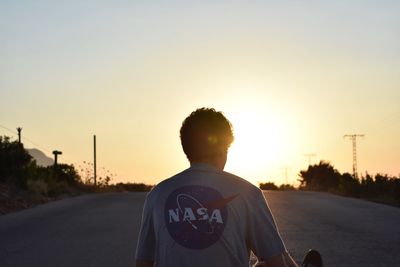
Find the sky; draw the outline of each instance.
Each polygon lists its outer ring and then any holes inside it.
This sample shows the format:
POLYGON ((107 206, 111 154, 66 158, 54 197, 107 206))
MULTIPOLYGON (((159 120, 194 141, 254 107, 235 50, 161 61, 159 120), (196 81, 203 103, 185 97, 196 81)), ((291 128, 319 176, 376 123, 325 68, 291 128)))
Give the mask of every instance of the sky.
POLYGON ((225 170, 237 174, 254 183, 267 182, 297 184, 298 172, 322 160, 328 161, 341 172, 352 172, 352 142, 342 137, 346 134, 365 134, 364 138, 357 139, 358 174, 386 173, 400 176, 400 1, 339 1, 1 1, 0 7, 0 135, 16 137, 14 128, 21 126, 24 146, 38 148, 50 156, 54 149, 63 151, 58 161, 78 165, 93 160, 92 141, 94 133, 97 138, 97 162, 100 174, 106 170, 115 174, 114 181, 157 183, 188 167, 188 162, 180 146, 179 131, 182 121, 194 110, 201 107, 211 107, 223 112, 233 124, 235 137, 225 170), (310 160, 305 154, 315 154, 310 160))

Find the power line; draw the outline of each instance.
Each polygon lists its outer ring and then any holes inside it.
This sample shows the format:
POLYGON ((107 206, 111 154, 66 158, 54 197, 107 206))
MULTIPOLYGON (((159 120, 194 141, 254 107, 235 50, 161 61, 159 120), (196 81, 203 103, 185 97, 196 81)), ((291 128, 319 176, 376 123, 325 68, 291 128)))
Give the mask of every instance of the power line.
POLYGON ((347 138, 348 138, 352 140, 353 159, 353 177, 356 179, 358 179, 357 166, 357 154, 356 141, 358 137, 363 137, 366 135, 362 134, 347 134, 342 137, 347 138))
MULTIPOLYGON (((48 153, 50 156, 52 153, 52 151, 48 150, 50 149, 47 149, 33 141, 25 136, 24 135, 24 140, 25 140, 32 145, 33 145, 37 148, 48 153)), ((20 135, 18 133, 10 129, 9 128, 2 125, 0 125, 0 127, 8 131, 14 135, 16 136, 20 135)))
POLYGON ((2 125, 0 125, 0 127, 14 134, 15 135, 17 135, 17 133, 10 129, 2 125))
MULTIPOLYGON (((47 149, 28 138, 24 135, 23 139, 32 145, 36 148, 42 151, 47 152, 48 155, 52 155, 53 154, 53 150, 47 149)), ((13 135, 18 137, 19 139, 21 138, 19 134, 19 133, 16 132, 5 126, 0 124, 0 128, 2 128, 13 134, 13 135)), ((73 162, 72 160, 68 160, 68 155, 67 157, 63 156, 64 160, 65 158, 64 162, 69 162, 73 164, 73 162)), ((17 129, 17 131, 19 127, 20 128, 19 126, 17 129)), ((22 128, 21 129, 22 131, 22 128)))

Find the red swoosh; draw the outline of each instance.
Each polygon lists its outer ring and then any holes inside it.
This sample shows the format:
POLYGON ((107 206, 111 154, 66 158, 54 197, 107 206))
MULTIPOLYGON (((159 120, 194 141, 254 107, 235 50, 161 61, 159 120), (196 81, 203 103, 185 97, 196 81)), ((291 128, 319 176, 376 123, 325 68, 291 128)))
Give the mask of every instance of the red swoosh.
POLYGON ((208 209, 214 209, 224 207, 226 205, 240 194, 236 194, 229 197, 216 200, 208 203, 203 206, 207 208, 208 209))

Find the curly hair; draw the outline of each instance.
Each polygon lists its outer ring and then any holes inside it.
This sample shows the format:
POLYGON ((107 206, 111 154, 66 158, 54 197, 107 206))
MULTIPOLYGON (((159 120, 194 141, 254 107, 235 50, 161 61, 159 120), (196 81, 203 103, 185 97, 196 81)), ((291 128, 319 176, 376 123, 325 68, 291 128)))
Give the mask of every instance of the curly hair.
POLYGON ((183 122, 180 131, 180 137, 182 146, 185 153, 190 162, 194 162, 212 158, 221 155, 221 153, 226 153, 229 147, 232 143, 234 139, 233 132, 233 128, 229 120, 220 112, 212 108, 199 108, 190 114, 183 122))

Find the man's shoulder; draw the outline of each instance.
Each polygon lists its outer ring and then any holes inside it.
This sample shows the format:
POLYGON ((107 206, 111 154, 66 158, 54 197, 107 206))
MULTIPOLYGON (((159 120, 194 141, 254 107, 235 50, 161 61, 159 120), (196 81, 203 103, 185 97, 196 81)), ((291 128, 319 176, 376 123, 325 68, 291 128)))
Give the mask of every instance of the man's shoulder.
POLYGON ((226 171, 210 170, 206 172, 202 172, 190 171, 190 169, 187 169, 168 178, 162 181, 155 186, 148 194, 148 198, 155 199, 174 190, 183 186, 192 185, 200 185, 218 188, 224 191, 234 191, 246 195, 255 193, 261 190, 253 184, 247 180, 239 176, 226 171))
POLYGON ((177 178, 182 175, 185 171, 183 171, 176 174, 161 181, 153 187, 151 191, 147 194, 147 198, 153 198, 157 197, 160 193, 165 192, 169 188, 174 186, 176 178, 177 178))
POLYGON ((246 189, 246 190, 257 191, 259 190, 259 188, 247 180, 237 175, 224 171, 222 172, 223 176, 232 183, 238 186, 238 187, 246 189))

